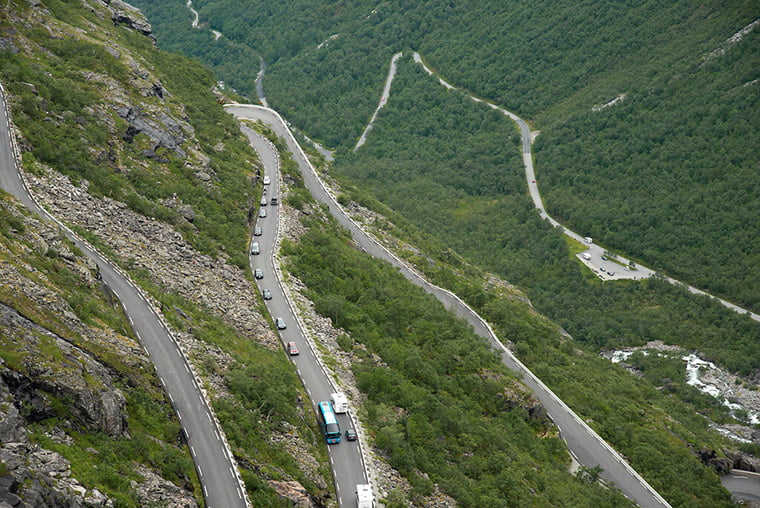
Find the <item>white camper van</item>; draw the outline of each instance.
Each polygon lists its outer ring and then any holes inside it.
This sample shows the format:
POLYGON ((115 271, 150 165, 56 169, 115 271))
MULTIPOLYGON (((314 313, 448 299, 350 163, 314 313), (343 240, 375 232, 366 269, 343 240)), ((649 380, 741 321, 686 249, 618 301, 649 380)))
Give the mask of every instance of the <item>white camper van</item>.
POLYGON ((347 398, 345 394, 341 392, 335 392, 331 394, 331 400, 335 413, 346 413, 348 409, 348 402, 347 398))
POLYGON ((368 484, 357 484, 356 488, 357 508, 373 508, 374 502, 371 486, 368 484))

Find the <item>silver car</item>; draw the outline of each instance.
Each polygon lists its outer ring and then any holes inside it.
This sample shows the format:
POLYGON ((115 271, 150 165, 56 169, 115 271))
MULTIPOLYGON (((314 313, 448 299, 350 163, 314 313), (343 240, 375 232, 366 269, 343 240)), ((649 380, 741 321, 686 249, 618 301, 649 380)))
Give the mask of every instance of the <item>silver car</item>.
POLYGON ((254 272, 254 277, 257 279, 262 279, 264 278, 264 274, 262 269, 255 269, 254 272))
POLYGON ((278 330, 281 330, 286 329, 286 324, 283 318, 281 317, 277 317, 276 320, 276 326, 278 330))
POLYGON ((260 246, 258 242, 255 242, 251 244, 251 254, 256 255, 260 254, 260 246))

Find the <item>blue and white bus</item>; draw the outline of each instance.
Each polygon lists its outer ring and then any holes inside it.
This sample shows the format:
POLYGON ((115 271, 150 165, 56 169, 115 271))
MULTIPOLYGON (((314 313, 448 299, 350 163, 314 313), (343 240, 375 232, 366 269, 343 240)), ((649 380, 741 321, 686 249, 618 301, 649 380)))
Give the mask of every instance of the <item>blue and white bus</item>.
POLYGON ((318 412, 321 426, 327 442, 329 444, 339 443, 341 439, 341 433, 339 425, 337 421, 336 415, 329 401, 318 402, 318 412))

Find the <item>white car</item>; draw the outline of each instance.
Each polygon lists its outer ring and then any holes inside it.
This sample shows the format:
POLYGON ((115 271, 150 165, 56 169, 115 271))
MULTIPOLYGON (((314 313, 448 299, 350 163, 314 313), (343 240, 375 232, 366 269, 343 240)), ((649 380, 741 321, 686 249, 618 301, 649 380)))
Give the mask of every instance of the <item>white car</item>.
POLYGON ((251 244, 251 254, 256 255, 260 254, 260 246, 258 242, 255 242, 251 244))
POLYGON ((264 278, 264 274, 262 269, 255 269, 254 271, 254 275, 256 279, 262 279, 264 278))
POLYGON ((269 185, 271 182, 271 178, 270 180, 269 176, 264 176, 263 180, 263 184, 265 185, 269 185))

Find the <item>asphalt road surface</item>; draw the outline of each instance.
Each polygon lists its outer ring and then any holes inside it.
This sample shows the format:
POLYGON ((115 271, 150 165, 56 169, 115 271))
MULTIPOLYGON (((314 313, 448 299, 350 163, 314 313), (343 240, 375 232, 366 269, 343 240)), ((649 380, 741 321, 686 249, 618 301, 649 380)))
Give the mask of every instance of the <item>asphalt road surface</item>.
POLYGON ((721 478, 721 482, 724 487, 732 493, 733 497, 736 501, 748 501, 760 504, 760 474, 738 470, 733 470, 729 473, 721 478))
MULTIPOLYGON (((581 243, 586 243, 585 238, 573 231, 566 228, 548 214, 545 209, 538 188, 531 153, 532 134, 527 123, 518 116, 503 108, 470 95, 465 90, 460 90, 469 96, 472 100, 486 105, 512 119, 520 128, 522 151, 526 178, 530 195, 535 207, 538 209, 540 217, 549 221, 552 226, 562 228, 563 233, 581 243)), ((603 280, 633 279, 638 280, 653 276, 655 271, 641 264, 636 265, 635 270, 629 271, 618 269, 630 264, 630 259, 618 255, 613 262, 603 264, 601 258, 606 252, 606 248, 593 243, 588 246, 587 252, 593 256, 591 261, 585 260, 579 255, 579 259, 603 280)), ((681 286, 693 294, 708 296, 728 308, 738 313, 745 314, 754 320, 760 322, 760 315, 720 298, 670 277, 663 278, 672 284, 681 286)), ((438 76, 424 64, 420 55, 414 51, 413 56, 415 62, 419 63, 427 73, 437 78, 440 84, 448 89, 459 90, 455 87, 438 76)))
MULTIPOLYGON (((255 279, 260 293, 266 288, 271 292, 272 300, 263 300, 273 321, 278 317, 282 317, 287 327, 278 331, 284 349, 288 342, 295 342, 299 351, 298 356, 290 356, 306 389, 311 401, 313 415, 317 420, 316 404, 321 401, 330 400, 330 394, 335 391, 301 327, 296 313, 291 306, 280 283, 279 270, 274 257, 275 248, 278 237, 278 225, 279 205, 271 205, 271 199, 274 195, 280 198, 280 176, 278 170, 278 156, 275 149, 270 143, 248 128, 243 126, 243 132, 248 138, 252 146, 258 153, 265 169, 265 175, 269 176, 271 183, 265 186, 268 204, 261 208, 268 210, 265 218, 258 217, 256 223, 262 230, 262 236, 252 236, 252 242, 258 242, 260 247, 260 255, 250 254, 249 258, 251 269, 261 269, 264 275, 263 279, 255 279)), ((340 443, 328 445, 328 451, 340 506, 356 506, 355 488, 357 484, 364 484, 368 483, 359 440, 350 442, 345 440, 345 435, 340 443)), ((342 432, 354 427, 350 413, 336 415, 342 432)))
MULTIPOLYGON (((243 507, 247 505, 235 466, 213 417, 210 413, 187 362, 160 318, 144 298, 140 290, 99 253, 95 251, 65 227, 63 232, 87 255, 99 265, 103 281, 118 297, 135 332, 154 365, 184 429, 201 483, 207 507, 214 508, 243 507)), ((31 210, 43 218, 55 221, 49 214, 41 209, 31 197, 18 172, 13 155, 4 95, 0 99, 0 187, 14 195, 31 210)))
POLYGON ((307 187, 316 199, 327 204, 331 212, 339 222, 350 230, 354 239, 365 251, 398 267, 407 279, 432 293, 450 310, 472 324, 476 332, 489 340, 501 351, 504 362, 511 369, 522 374, 525 384, 532 389, 560 430, 561 434, 577 461, 589 467, 600 466, 602 470, 601 478, 615 485, 627 496, 643 507, 670 506, 667 502, 646 483, 622 458, 501 344, 486 323, 464 303, 451 293, 429 283, 372 239, 350 220, 316 176, 305 155, 280 116, 272 110, 258 106, 242 105, 227 105, 226 110, 237 117, 263 121, 285 140, 301 170, 307 187))

